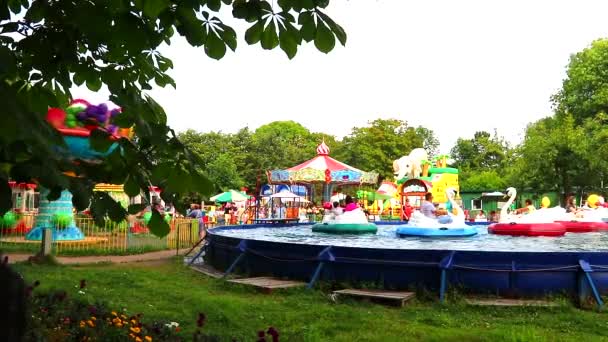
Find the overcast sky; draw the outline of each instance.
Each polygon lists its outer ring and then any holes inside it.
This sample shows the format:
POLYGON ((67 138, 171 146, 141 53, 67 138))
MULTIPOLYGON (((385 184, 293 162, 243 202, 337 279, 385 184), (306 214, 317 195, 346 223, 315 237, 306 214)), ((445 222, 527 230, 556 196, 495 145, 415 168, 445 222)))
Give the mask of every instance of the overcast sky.
MULTIPOLYGON (((318 52, 312 44, 300 48, 296 57, 290 61, 280 49, 265 51, 258 45, 249 47, 242 38, 247 25, 225 20, 234 26, 241 38, 236 53, 229 52, 220 62, 207 58, 202 49, 191 48, 183 39, 175 39, 172 45, 163 49, 166 56, 173 59, 175 67, 170 73, 177 82, 177 88, 155 89, 150 93, 167 110, 170 125, 179 131, 191 128, 200 131, 234 132, 245 125, 253 129, 268 122, 291 119, 301 123, 312 131, 321 131, 341 137, 348 134, 353 126, 361 126, 378 117, 403 119, 414 125, 423 125, 433 130, 439 138, 442 152, 448 152, 458 137, 471 137, 476 130, 496 130, 515 144, 520 141, 527 123, 551 114, 550 96, 560 88, 570 55, 584 48, 595 39, 608 36, 608 2, 585 0, 560 1, 556 0, 492 0, 435 0, 402 1, 398 0, 332 0, 326 12, 345 28, 348 35, 346 47, 338 46, 328 55, 318 52)), ((107 91, 94 94, 80 88, 74 94, 95 101, 107 101, 107 91)))

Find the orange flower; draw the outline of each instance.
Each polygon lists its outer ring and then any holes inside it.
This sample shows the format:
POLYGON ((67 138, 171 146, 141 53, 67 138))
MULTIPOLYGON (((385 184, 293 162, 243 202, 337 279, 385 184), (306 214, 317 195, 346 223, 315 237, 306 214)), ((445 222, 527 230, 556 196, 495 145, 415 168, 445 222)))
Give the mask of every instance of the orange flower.
POLYGON ((132 327, 131 326, 130 331, 132 331, 132 332, 137 334, 141 332, 141 329, 138 327, 132 327))
POLYGON ((117 313, 114 311, 112 311, 111 314, 113 316, 117 316, 117 313))
POLYGON ((79 326, 82 328, 86 327, 85 326, 85 322, 84 321, 80 321, 79 326))
POLYGON ((116 327, 120 328, 124 326, 123 325, 122 323, 118 323, 117 322, 116 327))
POLYGON ((132 333, 130 333, 129 336, 130 337, 134 339, 135 339, 136 336, 132 333))
POLYGON ((144 337, 145 341, 150 342, 152 341, 152 337, 148 336, 146 336, 144 337))
POLYGON ((137 323, 138 322, 134 319, 130 319, 132 320, 130 321, 132 325, 136 325, 137 323))
POLYGON ((128 319, 126 318, 128 317, 123 314, 121 314, 121 318, 124 319, 128 319))
POLYGON ((140 337, 136 337, 135 340, 137 342, 142 342, 142 339, 140 337))
POLYGON ((90 327, 95 327, 95 323, 94 325, 93 321, 89 320, 86 322, 90 327))
POLYGON ((96 317, 94 316, 93 315, 90 319, 94 321, 96 321, 96 317))

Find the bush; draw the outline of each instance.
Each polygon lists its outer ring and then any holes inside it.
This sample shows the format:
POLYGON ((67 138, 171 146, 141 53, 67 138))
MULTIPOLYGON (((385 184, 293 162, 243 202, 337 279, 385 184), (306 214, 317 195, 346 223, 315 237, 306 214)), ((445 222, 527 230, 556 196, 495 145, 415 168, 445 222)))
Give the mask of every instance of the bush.
POLYGON ((73 219, 73 215, 69 213, 57 213, 52 216, 51 221, 54 227, 59 229, 68 227, 71 223, 73 219))
POLYGON ((17 223, 18 219, 18 216, 12 211, 8 211, 2 216, 0 216, 0 227, 3 228, 8 228, 10 229, 15 227, 17 223))

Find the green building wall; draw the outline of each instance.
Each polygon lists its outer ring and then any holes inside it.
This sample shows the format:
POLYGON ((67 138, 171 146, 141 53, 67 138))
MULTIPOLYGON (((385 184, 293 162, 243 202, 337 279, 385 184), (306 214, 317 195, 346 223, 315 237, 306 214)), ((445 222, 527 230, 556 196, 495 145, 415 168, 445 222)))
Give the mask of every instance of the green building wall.
MULTIPOLYGON (((471 211, 470 216, 475 216, 479 210, 473 210, 472 205, 473 200, 481 198, 482 202, 482 209, 487 214, 493 211, 499 211, 498 202, 505 202, 509 199, 506 197, 482 197, 482 193, 494 192, 491 190, 487 191, 461 191, 460 196, 462 201, 463 209, 471 211)), ((540 208, 542 198, 546 196, 551 200, 551 207, 558 205, 560 205, 560 197, 559 193, 554 191, 536 192, 525 192, 518 193, 515 201, 513 205, 514 208, 519 208, 523 207, 526 199, 531 199, 536 208, 540 208)))

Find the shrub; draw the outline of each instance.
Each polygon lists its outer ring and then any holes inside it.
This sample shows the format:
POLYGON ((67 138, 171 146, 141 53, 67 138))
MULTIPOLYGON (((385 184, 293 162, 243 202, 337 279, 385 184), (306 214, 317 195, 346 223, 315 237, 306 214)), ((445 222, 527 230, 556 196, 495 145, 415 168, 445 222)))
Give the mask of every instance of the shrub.
POLYGON ((59 229, 68 227, 71 223, 73 219, 73 215, 69 213, 57 213, 52 216, 51 221, 51 222, 55 228, 59 228, 59 229))

